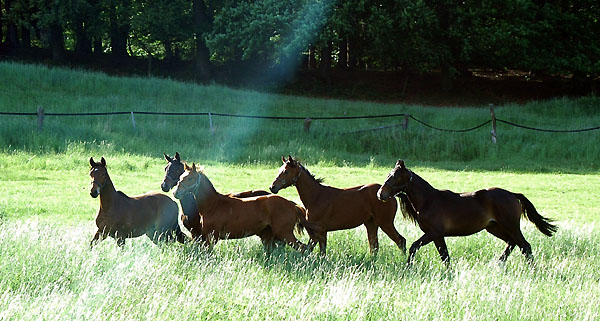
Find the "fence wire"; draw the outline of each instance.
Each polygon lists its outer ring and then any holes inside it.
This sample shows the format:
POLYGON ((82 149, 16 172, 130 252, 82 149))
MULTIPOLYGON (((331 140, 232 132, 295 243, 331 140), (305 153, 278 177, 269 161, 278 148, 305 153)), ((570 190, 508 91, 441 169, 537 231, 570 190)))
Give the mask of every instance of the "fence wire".
MULTIPOLYGON (((434 126, 417 118, 410 114, 402 113, 375 115, 347 116, 320 116, 316 117, 304 116, 270 116, 250 115, 223 113, 199 112, 160 112, 138 111, 118 111, 114 112, 100 112, 78 113, 44 113, 43 116, 64 116, 68 117, 77 116, 96 116, 119 115, 154 115, 177 116, 211 116, 258 119, 281 120, 303 120, 307 119, 316 120, 342 120, 365 119, 403 117, 407 117, 424 126, 438 131, 462 133, 476 130, 490 123, 492 120, 487 120, 478 125, 469 128, 461 129, 451 129, 434 126)), ((519 128, 543 132, 558 133, 576 133, 600 130, 600 126, 577 129, 566 130, 558 129, 550 129, 538 128, 519 124, 502 119, 496 118, 496 121, 519 128)), ((0 115, 13 116, 37 116, 37 113, 15 112, 0 112, 0 115)), ((378 130, 396 127, 401 125, 391 125, 387 126, 382 126, 375 128, 356 131, 351 133, 365 132, 372 130, 378 130)))

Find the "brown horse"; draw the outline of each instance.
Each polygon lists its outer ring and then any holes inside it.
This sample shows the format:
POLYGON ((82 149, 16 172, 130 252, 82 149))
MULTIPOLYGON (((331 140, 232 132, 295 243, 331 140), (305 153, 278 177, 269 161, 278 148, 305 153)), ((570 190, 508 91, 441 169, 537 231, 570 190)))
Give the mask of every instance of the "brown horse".
POLYGON ((98 241, 110 236, 116 239, 119 246, 124 245, 126 238, 138 237, 145 234, 155 243, 162 240, 171 241, 174 237, 178 242, 183 242, 184 236, 179 227, 177 218, 178 212, 178 205, 166 195, 157 193, 150 193, 133 197, 129 197, 120 191, 116 191, 107 171, 105 160, 102 156, 101 162, 97 163, 90 157, 90 163, 91 167, 90 176, 92 180, 90 194, 94 198, 100 196, 100 207, 96 219, 98 230, 90 243, 90 248, 98 241))
POLYGON ((545 235, 550 236, 557 230, 557 226, 550 224, 551 220, 543 217, 538 213, 533 205, 524 195, 497 188, 492 188, 469 193, 458 194, 445 190, 437 190, 419 176, 405 167, 404 161, 398 160, 395 167, 377 193, 379 200, 394 200, 393 196, 397 194, 401 202, 403 214, 417 223, 425 234, 413 243, 409 251, 408 264, 410 264, 417 250, 421 247, 433 241, 437 248, 443 262, 449 263, 449 256, 444 237, 449 236, 464 236, 473 234, 485 229, 493 235, 505 241, 508 245, 500 259, 503 263, 517 244, 528 259, 532 259, 531 245, 526 241, 520 229, 520 219, 523 214, 545 235))
POLYGON ((194 163, 191 168, 185 163, 185 172, 181 175, 173 195, 179 199, 190 192, 194 195, 200 215, 198 222, 188 222, 195 225, 190 229, 194 238, 200 238, 207 245, 212 245, 221 239, 236 239, 256 235, 260 237, 268 254, 276 240, 282 240, 295 249, 304 251, 306 246, 295 238, 294 229, 304 227, 312 235, 310 223, 305 220, 305 210, 287 199, 274 195, 269 195, 246 198, 238 198, 218 193, 208 178, 201 170, 197 170, 194 163))
MULTIPOLYGON (((170 191, 177 183, 181 174, 185 172, 184 165, 178 152, 176 152, 173 158, 164 153, 163 154, 168 163, 165 169, 165 176, 161 185, 162 190, 166 192, 170 191)), ((194 197, 191 193, 181 196, 180 203, 184 214, 181 217, 183 225, 191 232, 191 229, 195 226, 199 226, 199 222, 200 218, 194 197)), ((233 194, 229 194, 230 196, 240 198, 252 197, 271 194, 269 192, 262 190, 252 190, 233 194)))
MULTIPOLYGON (((376 193, 380 186, 379 184, 372 184, 342 189, 322 185, 320 179, 316 179, 306 168, 289 155, 287 160, 282 156, 283 164, 270 189, 274 194, 284 188, 295 185, 301 200, 307 209, 307 220, 317 227, 317 239, 321 254, 326 254, 327 232, 331 231, 354 228, 364 223, 366 228, 371 253, 375 254, 378 249, 378 240, 377 233, 379 227, 394 241, 401 250, 405 253, 406 239, 400 235, 393 224, 397 208, 396 201, 384 203, 377 199, 376 193)), ((314 237, 311 241, 311 247, 314 246, 314 237)))

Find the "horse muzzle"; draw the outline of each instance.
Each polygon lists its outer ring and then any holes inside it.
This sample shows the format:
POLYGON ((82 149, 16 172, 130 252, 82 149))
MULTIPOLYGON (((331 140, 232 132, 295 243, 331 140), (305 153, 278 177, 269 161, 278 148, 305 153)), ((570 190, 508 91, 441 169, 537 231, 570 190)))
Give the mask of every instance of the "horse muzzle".
POLYGON ((383 191, 383 187, 381 187, 377 192, 377 198, 381 201, 385 202, 389 200, 392 196, 393 195, 385 191, 383 191))
POLYGON ((272 185, 269 189, 271 193, 276 194, 277 194, 280 189, 281 188, 275 187, 277 186, 272 185))

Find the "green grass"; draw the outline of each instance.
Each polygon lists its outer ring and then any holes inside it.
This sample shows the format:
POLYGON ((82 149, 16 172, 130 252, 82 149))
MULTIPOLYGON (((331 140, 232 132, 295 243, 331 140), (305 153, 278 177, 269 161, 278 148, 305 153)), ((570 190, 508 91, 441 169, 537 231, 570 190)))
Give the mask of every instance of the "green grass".
MULTIPOLYGON (((46 117, 43 134, 37 133, 35 117, 0 116, 0 147, 6 152, 23 150, 34 153, 65 153, 74 148, 94 153, 130 153, 158 157, 161 153, 178 151, 184 155, 198 159, 231 163, 276 163, 282 154, 292 154, 308 161, 341 164, 392 166, 398 157, 420 163, 461 169, 465 167, 496 170, 501 169, 536 171, 598 171, 600 155, 600 131, 568 134, 540 133, 498 124, 498 144, 491 144, 489 125, 469 133, 449 133, 436 131, 411 121, 407 131, 397 128, 352 134, 348 132, 401 123, 403 119, 314 120, 309 135, 302 131, 303 121, 248 119, 213 117, 216 135, 210 136, 209 123, 207 116, 159 116, 137 115, 134 130, 129 115, 87 117, 46 117)), ((487 106, 466 108, 436 108, 397 104, 386 104, 305 98, 238 90, 217 86, 201 86, 162 79, 124 78, 110 77, 103 74, 0 62, 0 110, 6 111, 35 112, 40 105, 48 112, 164 111, 175 112, 209 112, 285 116, 346 116, 400 113, 409 113, 435 126, 446 128, 469 128, 490 118, 487 106)), ((496 109, 497 117, 526 125, 545 128, 572 129, 596 126, 600 123, 599 98, 585 97, 532 103, 521 106, 503 106, 496 109)))
MULTIPOLYGON (((590 320, 600 319, 600 260, 600 229, 595 222, 600 218, 599 134, 549 134, 528 132, 499 125, 499 144, 489 143, 489 128, 466 134, 449 134, 432 131, 411 122, 408 130, 379 131, 355 137, 344 132, 385 125, 397 120, 315 121, 310 134, 302 134, 302 121, 265 121, 215 118, 216 136, 210 137, 207 118, 136 116, 136 130, 132 130, 129 116, 101 118, 47 118, 43 133, 36 132, 34 117, 0 117, 0 320, 196 320, 200 319, 255 320, 590 320), (551 239, 544 236, 528 221, 522 221, 522 231, 534 250, 535 264, 530 266, 516 249, 504 267, 496 262, 506 245, 486 232, 447 240, 452 266, 446 270, 432 244, 419 250, 413 268, 405 269, 406 258, 384 234, 379 232, 381 249, 377 257, 370 256, 364 227, 329 233, 328 256, 303 255, 284 247, 267 258, 257 237, 221 242, 209 253, 191 244, 153 245, 147 238, 129 239, 122 250, 110 238, 89 251, 88 244, 95 231, 94 219, 100 203, 89 196, 88 158, 104 156, 116 188, 130 195, 158 190, 164 174, 162 152, 171 154, 178 150, 185 160, 199 162, 217 189, 223 193, 267 188, 277 174, 281 153, 299 156, 310 171, 330 185, 342 187, 383 181, 398 157, 436 188, 465 192, 496 185, 526 195, 542 215, 558 220, 559 230, 551 239)), ((33 111, 41 104, 47 112, 71 112, 125 110, 233 112, 263 115, 347 115, 408 112, 439 127, 467 127, 488 118, 487 108, 430 108, 269 95, 214 86, 203 87, 160 79, 114 78, 98 74, 0 62, 0 111, 33 111)), ((598 98, 590 97, 500 107, 497 117, 539 127, 570 128, 598 126, 598 98)), ((422 234, 418 227, 398 216, 394 224, 410 244, 422 234)), ((280 191, 280 195, 300 203, 294 187, 280 191)))
MULTIPOLYGON (((301 255, 289 249, 278 250, 267 258, 257 237, 221 242, 209 254, 190 244, 155 246, 145 238, 128 240, 124 249, 119 249, 110 238, 89 251, 87 245, 95 230, 93 221, 99 201, 90 197, 87 158, 82 154, 36 156, 22 152, 14 155, 1 154, 0 161, 0 298, 0 319, 14 320, 31 319, 178 319, 251 319, 361 320, 388 319, 432 320, 477 319, 527 320, 594 319, 600 317, 599 306, 589 304, 600 297, 599 228, 593 223, 600 215, 597 175, 494 172, 478 171, 459 172, 425 167, 412 168, 436 187, 458 190, 472 190, 482 186, 497 185, 526 194, 543 215, 557 219, 560 229, 554 237, 546 238, 527 221, 522 222, 524 234, 533 247, 537 262, 531 267, 516 250, 504 266, 498 266, 497 259, 505 245, 487 233, 447 240, 453 262, 450 271, 442 265, 432 245, 419 250, 414 268, 404 269, 405 257, 384 234, 380 232, 381 250, 376 258, 369 254, 364 228, 330 233, 327 258, 317 254, 301 255)), ((158 189, 163 173, 163 160, 142 156, 117 154, 107 158, 110 174, 117 188, 131 195, 158 189)), ((218 190, 224 192, 267 187, 278 171, 274 165, 226 165, 215 163, 206 166, 205 171, 218 190)), ((381 166, 339 167, 306 163, 309 169, 332 185, 345 186, 384 180, 388 169, 381 166)), ((395 226, 411 243, 422 234, 417 227, 397 216, 395 226)), ((294 188, 281 191, 283 196, 300 201, 294 188)))

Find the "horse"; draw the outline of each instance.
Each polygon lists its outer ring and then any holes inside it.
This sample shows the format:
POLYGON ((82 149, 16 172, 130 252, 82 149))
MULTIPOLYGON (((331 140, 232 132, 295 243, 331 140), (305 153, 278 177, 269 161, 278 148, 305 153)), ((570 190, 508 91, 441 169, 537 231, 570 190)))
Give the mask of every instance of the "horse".
POLYGON ((181 175, 174 191, 175 198, 180 199, 187 194, 193 193, 200 216, 199 221, 188 222, 194 225, 190 229, 194 239, 199 238, 205 246, 209 247, 216 244, 218 240, 243 238, 253 235, 259 236, 267 253, 271 250, 277 240, 282 240, 291 247, 302 252, 306 250, 306 245, 297 240, 294 234, 295 227, 299 230, 303 228, 311 235, 311 224, 305 220, 305 209, 282 197, 272 194, 247 198, 239 198, 218 193, 211 182, 201 169, 197 169, 194 162, 191 167, 184 163, 185 172, 181 175))
MULTIPOLYGON (((163 154, 168 163, 165 169, 165 176, 161 185, 161 189, 165 192, 169 192, 177 183, 181 174, 185 172, 184 165, 178 152, 176 152, 173 158, 164 153, 163 154)), ((191 193, 183 195, 180 201, 183 213, 181 216, 182 224, 191 232, 191 230, 194 226, 198 226, 200 218, 194 197, 191 193)), ((233 194, 228 194, 233 197, 242 198, 266 195, 270 194, 269 192, 262 190, 252 190, 233 194)))
POLYGON ((91 156, 89 161, 91 166, 90 172, 91 184, 90 197, 95 198, 100 197, 100 206, 96 219, 97 231, 90 243, 90 248, 99 241, 103 240, 108 236, 114 238, 119 246, 124 246, 126 238, 138 237, 144 234, 154 242, 176 240, 183 244, 184 236, 178 224, 178 206, 173 200, 164 194, 156 193, 149 193, 133 197, 129 197, 122 192, 116 190, 108 173, 104 156, 99 163, 95 162, 91 156))
POLYGON ((283 163, 277 176, 270 187, 271 192, 275 194, 282 189, 295 185, 301 200, 307 211, 307 220, 318 227, 316 239, 311 239, 310 248, 315 247, 315 241, 319 243, 319 248, 322 255, 326 254, 327 232, 331 231, 354 228, 362 224, 366 227, 370 250, 371 254, 376 254, 379 247, 377 234, 379 227, 389 236, 404 253, 406 249, 406 239, 400 235, 393 224, 397 208, 396 201, 384 203, 377 199, 376 193, 380 186, 379 184, 370 184, 342 189, 321 185, 322 179, 317 179, 299 162, 288 155, 288 159, 282 158, 283 163))
POLYGON ((436 246, 442 261, 448 265, 450 260, 444 237, 451 236, 467 236, 478 232, 484 229, 509 244, 498 260, 505 262, 516 245, 520 247, 522 252, 529 261, 533 260, 531 246, 525 239, 520 229, 520 217, 524 216, 536 225, 539 231, 549 237, 555 233, 558 227, 552 224, 552 220, 541 216, 530 201, 523 194, 515 193, 499 188, 492 188, 480 190, 474 192, 458 194, 447 190, 437 190, 417 174, 406 168, 403 160, 398 160, 395 166, 377 193, 377 197, 383 201, 394 200, 394 195, 398 196, 404 216, 414 221, 424 233, 410 248, 407 264, 411 264, 417 250, 432 241, 436 246))

